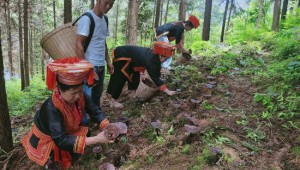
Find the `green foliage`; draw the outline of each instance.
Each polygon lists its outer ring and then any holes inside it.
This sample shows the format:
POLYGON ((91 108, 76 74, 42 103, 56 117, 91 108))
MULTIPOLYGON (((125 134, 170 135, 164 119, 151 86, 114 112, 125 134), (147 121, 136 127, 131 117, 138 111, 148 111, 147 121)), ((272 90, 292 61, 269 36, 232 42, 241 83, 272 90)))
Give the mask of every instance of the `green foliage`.
POLYGON ((259 126, 258 128, 254 130, 250 128, 247 128, 247 133, 246 137, 251 139, 255 142, 259 142, 257 141, 264 139, 266 136, 264 132, 260 130, 259 131, 259 126))
POLYGON ((21 89, 21 81, 19 80, 6 81, 6 86, 8 102, 9 111, 11 116, 14 116, 21 115, 25 114, 32 109, 32 108, 38 101, 45 100, 52 93, 46 89, 46 87, 45 83, 41 79, 41 75, 35 75, 31 80, 31 84, 27 90, 23 91, 17 89, 21 89))
POLYGON ((244 43, 250 41, 259 41, 260 37, 260 34, 264 32, 264 31, 265 30, 256 28, 255 24, 251 24, 251 23, 246 24, 241 20, 243 19, 236 19, 232 22, 237 23, 233 26, 235 27, 229 32, 228 33, 227 38, 227 42, 231 43, 229 44, 244 43))
POLYGON ((208 66, 212 68, 211 73, 212 74, 214 75, 219 74, 226 73, 228 70, 233 68, 236 67, 236 58, 240 57, 239 56, 239 54, 234 54, 236 53, 227 52, 229 53, 223 53, 222 56, 213 58, 210 62, 208 66))
POLYGON ((190 153, 190 146, 191 145, 187 144, 185 145, 184 145, 181 151, 181 153, 186 154, 186 155, 190 153))
POLYGON ((201 156, 200 154, 197 158, 197 164, 192 167, 191 169, 194 170, 198 169, 202 169, 203 167, 206 163, 208 158, 209 158, 210 154, 210 149, 207 147, 205 147, 201 154, 201 156))
POLYGON ((291 57, 294 57, 300 54, 300 51, 299 40, 298 40, 294 38, 287 38, 285 39, 281 39, 279 42, 278 40, 278 45, 277 45, 275 50, 274 48, 273 55, 278 59, 287 59, 291 57))
POLYGON ((202 102, 201 105, 205 110, 210 110, 214 107, 212 105, 207 102, 207 100, 206 100, 202 102))
POLYGON ((288 13, 286 17, 286 19, 283 24, 285 29, 288 29, 293 28, 298 25, 299 27, 300 19, 300 8, 296 9, 295 13, 288 13))
POLYGON ((227 144, 231 143, 231 140, 229 138, 222 136, 217 136, 215 140, 215 143, 218 145, 227 144))
POLYGON ((292 153, 297 156, 299 157, 300 155, 300 147, 298 146, 292 148, 292 153))

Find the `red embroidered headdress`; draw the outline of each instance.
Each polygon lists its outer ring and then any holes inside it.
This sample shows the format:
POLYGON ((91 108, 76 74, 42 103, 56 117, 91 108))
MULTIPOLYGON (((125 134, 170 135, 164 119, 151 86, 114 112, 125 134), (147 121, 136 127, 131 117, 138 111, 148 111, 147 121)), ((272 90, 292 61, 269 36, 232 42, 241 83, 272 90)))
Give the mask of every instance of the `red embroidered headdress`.
POLYGON ((58 79, 62 84, 71 85, 77 85, 81 83, 85 80, 87 80, 88 84, 91 85, 94 83, 94 70, 93 65, 88 62, 88 61, 81 59, 77 57, 71 57, 67 58, 64 58, 56 60, 53 62, 48 64, 47 67, 47 72, 46 83, 49 90, 52 90, 56 88, 56 79, 58 75, 58 79))
POLYGON ((190 15, 188 21, 189 19, 190 23, 191 21, 195 29, 198 28, 199 24, 200 25, 199 19, 193 15, 190 15))
POLYGON ((155 41, 153 45, 153 52, 154 54, 158 54, 165 57, 169 57, 174 55, 175 54, 176 46, 175 46, 171 44, 169 44, 165 42, 155 41))

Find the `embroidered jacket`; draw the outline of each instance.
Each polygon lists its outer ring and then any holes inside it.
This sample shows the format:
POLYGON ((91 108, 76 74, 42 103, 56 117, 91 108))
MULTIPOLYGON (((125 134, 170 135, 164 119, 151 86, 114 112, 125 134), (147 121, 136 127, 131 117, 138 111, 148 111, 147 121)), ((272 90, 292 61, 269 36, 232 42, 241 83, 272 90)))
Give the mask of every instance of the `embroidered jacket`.
POLYGON ((42 166, 47 162, 51 151, 53 151, 59 162, 60 162, 67 168, 71 165, 72 157, 69 156, 73 153, 82 154, 84 151, 86 135, 89 129, 80 125, 84 111, 88 112, 92 119, 94 119, 100 123, 100 128, 104 128, 109 122, 104 114, 99 107, 94 104, 90 98, 85 93, 76 101, 74 110, 66 106, 58 94, 58 90, 56 89, 53 95, 44 102, 40 110, 36 114, 34 118, 34 124, 31 130, 21 141, 29 158, 42 166), (65 154, 65 157, 60 156, 64 154, 65 154))

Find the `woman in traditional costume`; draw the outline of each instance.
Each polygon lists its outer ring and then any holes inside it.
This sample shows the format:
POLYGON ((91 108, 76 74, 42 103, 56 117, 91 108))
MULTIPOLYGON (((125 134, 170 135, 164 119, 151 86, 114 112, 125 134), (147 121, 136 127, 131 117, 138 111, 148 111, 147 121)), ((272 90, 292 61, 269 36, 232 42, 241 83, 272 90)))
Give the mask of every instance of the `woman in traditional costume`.
POLYGON ((140 81, 145 79, 144 71, 146 70, 150 77, 159 89, 169 95, 173 95, 177 92, 172 91, 167 88, 165 83, 160 79, 161 73, 161 63, 167 59, 175 50, 176 48, 168 44, 154 43, 154 50, 149 48, 134 46, 120 46, 115 48, 112 55, 113 59, 114 72, 111 76, 109 82, 107 90, 110 100, 110 107, 114 108, 119 109, 123 108, 123 105, 117 101, 127 80, 128 83, 128 91, 134 92, 138 87, 140 81), (162 45, 166 45, 163 48, 162 45))
POLYGON ((82 126, 82 121, 84 112, 89 113, 90 117, 100 123, 98 128, 102 129, 107 126, 109 122, 105 115, 98 106, 96 106, 88 96, 83 91, 83 82, 87 81, 89 85, 92 85, 94 80, 94 73, 93 66, 85 60, 80 59, 76 57, 70 57, 57 60, 47 65, 47 79, 46 83, 49 90, 54 90, 52 96, 45 101, 37 112, 34 118, 34 124, 30 132, 21 141, 29 158, 42 166, 49 165, 52 161, 55 165, 60 164, 63 169, 68 169, 71 165, 84 151, 85 146, 100 143, 107 143, 111 142, 104 134, 104 132, 99 133, 97 136, 87 137, 88 127, 82 126))
MULTIPOLYGON (((156 40, 159 41, 169 43, 175 40, 176 46, 178 49, 182 51, 182 53, 189 53, 188 51, 184 49, 182 45, 182 41, 184 33, 184 31, 189 31, 193 29, 197 29, 200 24, 198 18, 193 15, 190 15, 188 20, 186 21, 179 21, 165 24, 158 27, 155 30, 156 35, 155 36, 156 40)), ((170 69, 170 67, 172 60, 172 56, 162 63, 162 68, 166 69, 170 69)))

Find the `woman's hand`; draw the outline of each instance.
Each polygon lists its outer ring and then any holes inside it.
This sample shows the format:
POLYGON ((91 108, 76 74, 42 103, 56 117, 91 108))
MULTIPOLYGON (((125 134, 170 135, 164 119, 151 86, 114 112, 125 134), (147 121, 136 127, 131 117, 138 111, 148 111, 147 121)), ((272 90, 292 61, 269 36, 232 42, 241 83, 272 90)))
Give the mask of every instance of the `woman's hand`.
POLYGON ((177 92, 176 91, 172 91, 167 88, 163 91, 170 96, 172 96, 176 94, 177 92))
POLYGON ((112 143, 115 141, 113 140, 109 140, 104 134, 104 132, 99 133, 97 136, 90 137, 87 137, 85 143, 87 146, 100 143, 112 143))
POLYGON ((104 135, 104 131, 100 132, 96 137, 98 142, 101 143, 113 143, 114 141, 115 140, 110 140, 104 135))

